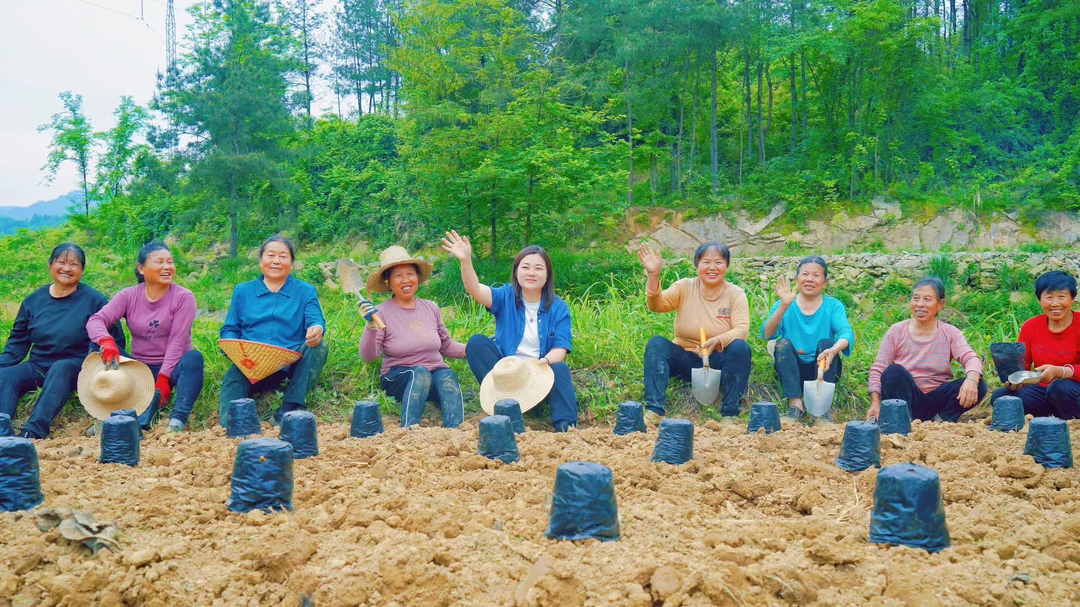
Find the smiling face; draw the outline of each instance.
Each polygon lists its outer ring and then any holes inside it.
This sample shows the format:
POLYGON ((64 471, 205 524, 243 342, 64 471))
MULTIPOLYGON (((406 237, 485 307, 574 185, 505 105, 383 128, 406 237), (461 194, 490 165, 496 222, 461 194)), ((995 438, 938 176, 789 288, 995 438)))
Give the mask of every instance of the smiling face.
POLYGON ((280 242, 271 242, 266 244, 260 257, 260 268, 264 276, 272 281, 284 281, 290 274, 293 267, 293 260, 292 255, 286 245, 280 242))
POLYGON ((806 263, 800 268, 796 277, 796 284, 800 292, 806 297, 815 297, 822 293, 828 282, 826 277, 825 270, 820 264, 812 263, 806 263))
POLYGON ((175 275, 175 266, 173 258, 170 251, 162 249, 153 252, 148 255, 144 264, 137 265, 137 269, 142 275, 147 284, 166 285, 174 281, 175 275))
POLYGON ((518 283, 523 291, 535 292, 539 292, 547 282, 548 278, 548 268, 542 256, 534 253, 525 256, 521 259, 517 267, 516 274, 518 283))
POLYGON ((939 300, 936 292, 934 288, 925 284, 915 289, 911 297, 911 306, 913 318, 919 321, 930 321, 935 320, 939 312, 944 308, 945 304, 944 300, 939 300))
POLYGON ((52 279, 57 286, 66 289, 74 288, 80 281, 84 273, 84 268, 77 255, 72 251, 66 251, 60 255, 50 263, 49 268, 52 279))
POLYGON ((1075 298, 1068 289, 1053 291, 1044 291, 1039 298, 1039 303, 1043 311, 1052 322, 1060 322, 1064 320, 1071 311, 1075 298))
POLYGON ((388 283, 395 299, 401 301, 408 301, 413 299, 419 284, 419 276, 415 264, 402 264, 393 267, 389 270, 388 283))
POLYGON ((699 277, 706 286, 715 287, 722 285, 725 279, 728 268, 728 264, 721 252, 717 250, 710 250, 702 254, 697 264, 697 269, 699 277))

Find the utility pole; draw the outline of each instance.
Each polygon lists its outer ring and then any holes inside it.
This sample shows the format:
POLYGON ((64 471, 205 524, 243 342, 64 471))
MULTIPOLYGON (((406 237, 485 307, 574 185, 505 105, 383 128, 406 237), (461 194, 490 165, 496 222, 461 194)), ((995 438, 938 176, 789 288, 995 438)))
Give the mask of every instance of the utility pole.
POLYGON ((176 43, 176 29, 174 9, 174 0, 167 0, 167 9, 165 29, 166 31, 166 73, 169 73, 175 67, 177 46, 176 43))

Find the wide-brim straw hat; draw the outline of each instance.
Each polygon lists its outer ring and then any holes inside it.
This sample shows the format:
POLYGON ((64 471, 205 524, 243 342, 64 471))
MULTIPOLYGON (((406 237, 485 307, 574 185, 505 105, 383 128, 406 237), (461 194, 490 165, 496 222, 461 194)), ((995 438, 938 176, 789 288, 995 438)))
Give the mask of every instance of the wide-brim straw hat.
POLYGON ((501 359, 482 381, 480 392, 481 407, 488 414, 492 416, 496 402, 505 399, 515 399, 519 404, 522 412, 526 412, 540 403, 549 394, 554 382, 554 373, 550 366, 540 364, 539 359, 509 356, 501 359))
POLYGON ((253 384, 272 375, 301 359, 301 353, 286 348, 248 340, 230 339, 218 339, 218 345, 226 355, 249 380, 253 384))
POLYGON ((154 397, 155 385, 155 378, 149 367, 141 362, 121 356, 117 370, 106 368, 99 352, 91 352, 84 360, 77 381, 77 391, 79 399, 84 408, 93 418, 102 421, 108 418, 113 411, 129 408, 141 414, 148 409, 154 397))
POLYGON ((369 292, 390 293, 389 283, 383 280, 382 275, 386 270, 398 265, 413 264, 418 268, 418 285, 423 283, 433 274, 433 264, 420 258, 411 256, 405 248, 400 246, 391 246, 382 252, 379 259, 380 267, 374 271, 367 281, 367 288, 369 292))

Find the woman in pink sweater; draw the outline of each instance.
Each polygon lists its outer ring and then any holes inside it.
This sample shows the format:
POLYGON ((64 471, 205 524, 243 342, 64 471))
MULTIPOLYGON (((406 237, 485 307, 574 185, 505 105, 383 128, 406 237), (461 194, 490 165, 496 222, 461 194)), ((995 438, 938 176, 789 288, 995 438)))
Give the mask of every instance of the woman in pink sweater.
POLYGON ((118 359, 121 352, 106 328, 124 318, 131 334, 131 357, 149 366, 156 377, 155 396, 150 406, 138 419, 144 430, 149 428, 159 410, 167 405, 172 390, 176 389, 176 399, 167 428, 168 432, 181 432, 203 387, 204 359, 200 352, 193 349, 192 327, 196 312, 196 300, 191 291, 174 283, 176 269, 170 249, 162 243, 152 242, 143 246, 138 254, 135 274, 139 284, 122 290, 85 324, 89 338, 100 346, 102 359, 106 365, 118 359))
POLYGON ((895 324, 886 333, 869 374, 869 388, 871 404, 866 416, 868 420, 878 418, 882 399, 900 399, 908 402, 913 419, 956 422, 963 413, 982 400, 987 391, 981 360, 968 344, 959 329, 954 326, 937 320, 937 315, 945 307, 945 294, 943 282, 935 277, 925 277, 916 283, 911 298, 912 318, 895 324), (965 368, 966 378, 954 379, 951 363, 955 359, 965 368))
POLYGON ((433 302, 416 297, 417 288, 432 275, 432 263, 409 255, 403 247, 395 246, 387 249, 380 256, 380 266, 369 279, 367 285, 369 291, 393 294, 391 298, 376 306, 366 299, 359 302, 360 311, 368 322, 359 345, 360 356, 366 362, 373 362, 381 357, 381 383, 385 393, 401 402, 401 426, 406 427, 419 424, 427 402, 431 401, 441 408, 443 427, 454 428, 463 423, 464 413, 462 396, 456 373, 445 364, 444 357, 465 358, 465 346, 451 338, 443 322, 439 306, 433 302), (376 312, 386 326, 385 330, 379 329, 372 320, 376 312))

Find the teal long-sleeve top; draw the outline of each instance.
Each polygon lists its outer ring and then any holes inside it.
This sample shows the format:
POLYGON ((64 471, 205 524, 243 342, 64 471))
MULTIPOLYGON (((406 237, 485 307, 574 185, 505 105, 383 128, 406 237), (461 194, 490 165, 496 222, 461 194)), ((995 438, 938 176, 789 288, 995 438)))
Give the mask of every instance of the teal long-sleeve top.
POLYGON ((244 339, 295 350, 305 343, 307 329, 317 325, 326 329, 326 323, 315 287, 308 283, 289 276, 279 291, 273 292, 266 287, 264 280, 262 276, 257 279, 236 285, 225 322, 221 329, 220 336, 226 339, 244 339))
MULTIPOLYGON (((797 350, 801 350, 800 359, 805 363, 814 362, 817 345, 822 339, 831 339, 835 341, 845 337, 850 345, 842 352, 846 356, 850 356, 852 346, 855 342, 854 332, 848 320, 845 306, 839 300, 825 295, 822 304, 814 314, 805 315, 794 302, 784 313, 775 335, 766 337, 764 322, 761 329, 761 338, 770 339, 788 338, 797 350)), ((770 318, 778 309, 780 302, 776 301, 766 318, 770 318)))

